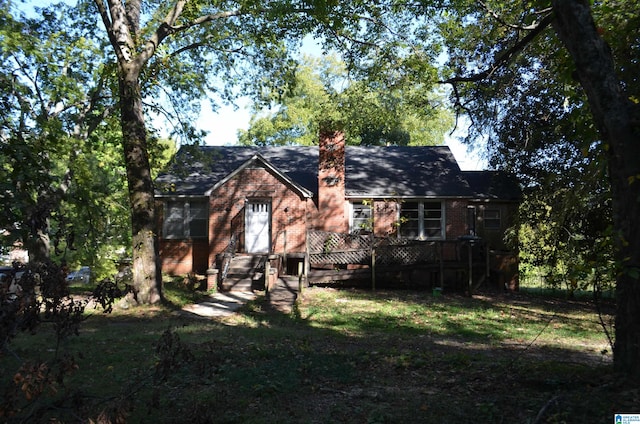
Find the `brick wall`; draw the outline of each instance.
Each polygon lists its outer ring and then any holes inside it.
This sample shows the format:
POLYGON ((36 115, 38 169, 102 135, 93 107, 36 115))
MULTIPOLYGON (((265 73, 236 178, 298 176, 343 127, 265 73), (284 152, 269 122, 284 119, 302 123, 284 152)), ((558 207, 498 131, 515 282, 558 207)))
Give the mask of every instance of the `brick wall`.
POLYGON ((468 200, 445 200, 445 206, 446 232, 446 239, 450 240, 454 240, 461 236, 468 234, 467 213, 468 200))
POLYGON ((164 239, 163 226, 164 213, 163 202, 156 200, 156 226, 158 230, 159 242, 159 252, 162 272, 172 275, 185 275, 196 270, 206 270, 207 266, 207 255, 202 253, 207 251, 208 242, 205 240, 184 240, 164 239), (194 256, 194 249, 197 253, 194 256))
POLYGON ((385 201, 379 200, 374 202, 373 206, 374 224, 374 235, 380 237, 388 237, 397 235, 399 210, 398 203, 393 201, 385 201))
MULTIPOLYGON (((261 200, 270 202, 272 218, 271 225, 271 251, 281 253, 285 251, 290 252, 303 252, 305 248, 305 241, 307 200, 296 193, 282 181, 262 167, 249 167, 240 172, 211 194, 209 206, 210 210, 209 237, 211 241, 209 252, 209 261, 213 263, 217 254, 224 252, 229 244, 233 232, 243 233, 244 227, 244 210, 247 200, 261 200)), ((241 237, 237 247, 239 251, 244 251, 243 241, 241 237)))
POLYGON ((312 222, 314 229, 343 233, 348 232, 348 204, 345 199, 345 144, 344 133, 324 130, 320 133, 319 142, 318 187, 317 212, 312 222))
POLYGON ((204 273, 208 267, 208 244, 206 240, 169 240, 163 239, 160 243, 160 256, 162 260, 162 271, 172 275, 185 275, 192 272, 204 273))

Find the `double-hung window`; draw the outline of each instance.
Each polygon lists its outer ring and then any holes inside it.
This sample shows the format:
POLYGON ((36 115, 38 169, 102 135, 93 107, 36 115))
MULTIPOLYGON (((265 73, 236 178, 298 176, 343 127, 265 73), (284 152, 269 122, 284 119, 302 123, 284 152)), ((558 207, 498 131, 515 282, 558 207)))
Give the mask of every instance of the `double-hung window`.
POLYGON ((412 200, 410 201, 404 201, 401 206, 400 219, 400 236, 405 238, 418 239, 440 239, 444 238, 444 215, 442 202, 438 201, 418 201, 412 200))
POLYGON ((489 208, 484 210, 484 227, 487 229, 501 229, 501 216, 500 209, 491 209, 489 208))
POLYGON ((208 233, 208 211, 206 201, 196 200, 191 199, 187 200, 182 200, 168 201, 165 206, 163 229, 164 238, 171 239, 185 239, 206 238, 208 233))
POLYGON ((365 202, 360 202, 356 203, 351 204, 352 209, 350 226, 351 230, 350 232, 355 234, 365 232, 370 232, 373 228, 372 209, 370 204, 365 202))

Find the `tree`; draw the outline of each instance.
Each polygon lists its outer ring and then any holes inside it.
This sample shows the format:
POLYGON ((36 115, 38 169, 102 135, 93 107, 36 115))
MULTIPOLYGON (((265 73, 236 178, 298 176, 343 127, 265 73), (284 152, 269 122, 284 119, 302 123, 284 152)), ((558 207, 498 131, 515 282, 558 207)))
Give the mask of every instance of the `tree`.
MULTIPOLYGON (((178 113, 172 115, 180 122, 176 128, 187 135, 198 135, 185 118, 199 109, 198 99, 212 92, 220 98, 228 100, 239 92, 260 99, 273 95, 283 96, 293 76, 294 62, 291 53, 295 51, 305 34, 311 33, 339 44, 351 38, 350 32, 357 32, 362 21, 378 14, 377 5, 368 2, 282 1, 263 2, 254 0, 194 2, 183 0, 172 2, 132 0, 94 0, 94 5, 108 36, 109 43, 115 55, 121 130, 131 208, 134 285, 139 303, 152 303, 160 300, 162 283, 159 264, 152 180, 149 165, 144 101, 150 101, 149 110, 163 110, 157 99, 164 97, 178 113)), ((84 16, 89 23, 89 15, 84 16)))
MULTIPOLYGON (((637 220, 640 194, 640 162, 634 159, 640 154, 638 107, 638 43, 640 39, 636 1, 607 1, 597 3, 592 10, 587 0, 554 0, 550 3, 503 0, 477 1, 473 0, 425 1, 418 2, 395 2, 391 5, 378 4, 377 13, 372 13, 366 22, 337 38, 336 45, 344 45, 350 67, 384 80, 386 75, 422 75, 425 86, 437 82, 450 86, 454 108, 475 122, 471 135, 479 135, 513 157, 519 157, 517 150, 544 135, 561 135, 561 141, 547 148, 545 137, 540 151, 547 154, 580 152, 596 165, 601 164, 611 196, 617 298, 615 360, 616 368, 636 376, 640 373, 640 237, 637 220), (444 61, 439 77, 434 78, 433 65, 439 60, 444 61), (606 26, 595 26, 592 11, 603 21, 606 26), (550 123, 564 122, 564 130, 556 131, 550 123), (609 45, 602 39, 607 30, 612 31, 609 45), (554 119, 555 112, 569 121, 554 119), (584 119, 587 108, 592 120, 584 119), (408 13, 413 15, 413 19, 405 19, 408 13)), ((536 159, 545 162, 548 156, 521 158, 523 164, 535 165, 536 159)))
MULTIPOLYGON (((153 303, 161 299, 161 279, 155 230, 156 220, 153 185, 150 170, 143 99, 157 97, 162 90, 170 95, 176 108, 184 111, 208 89, 216 89, 212 83, 227 76, 229 83, 220 94, 227 99, 233 95, 233 83, 242 84, 245 91, 250 91, 261 84, 250 85, 257 81, 266 86, 278 87, 287 78, 290 63, 284 41, 298 37, 305 23, 298 18, 305 10, 285 2, 271 2, 265 7, 250 1, 233 3, 223 2, 200 3, 183 1, 146 3, 139 0, 94 0, 116 59, 121 129, 131 207, 134 285, 139 303, 153 303)), ((184 128, 191 129, 183 120, 184 128)))
MULTIPOLYGON (((623 32, 612 36, 614 50, 604 40, 602 35, 607 29, 595 25, 589 3, 582 0, 552 1, 550 5, 512 3, 508 1, 482 2, 453 2, 454 12, 442 18, 439 23, 451 55, 448 62, 450 73, 442 80, 453 86, 453 99, 460 110, 481 118, 480 122, 489 124, 488 136, 497 142, 498 148, 509 152, 512 157, 518 157, 518 149, 544 135, 562 135, 561 142, 548 146, 549 139, 541 138, 541 146, 548 156, 560 150, 570 154, 579 152, 602 165, 610 188, 612 203, 612 223, 616 269, 617 308, 614 359, 616 368, 636 376, 640 374, 640 240, 638 219, 640 191, 640 163, 635 159, 640 152, 638 111, 637 48, 639 38, 635 2, 604 2, 593 9, 608 23, 618 22, 613 31, 621 27, 623 32), (557 132, 547 121, 558 122, 547 111, 560 113, 567 120, 562 131, 557 132), (580 116, 588 107, 595 131, 589 129, 587 120, 580 116), (577 83, 584 91, 584 98, 577 89, 577 83), (526 95, 528 88, 539 88, 526 95)), ((534 163, 539 158, 526 158, 523 163, 534 163)))
POLYGON ((86 36, 82 36, 70 20, 72 8, 65 5, 41 9, 31 17, 17 12, 11 3, 2 2, 0 41, 0 93, 2 104, 0 115, 0 196, 3 208, 0 214, 0 228, 7 231, 7 241, 19 240, 25 242, 32 262, 47 262, 50 258, 89 265, 95 269, 107 271, 108 261, 99 259, 98 253, 126 246, 127 238, 122 225, 128 221, 121 212, 110 214, 107 208, 122 205, 118 195, 122 192, 123 182, 118 170, 122 161, 115 152, 114 133, 107 128, 111 126, 113 105, 107 79, 109 68, 104 66, 103 49, 86 36))
POLYGON ((555 15, 554 28, 570 53, 576 65, 577 76, 587 96, 596 125, 606 146, 609 177, 613 202, 614 241, 619 268, 616 282, 617 302, 616 325, 616 337, 614 349, 615 368, 635 376, 640 376, 640 221, 640 163, 637 159, 640 155, 640 110, 636 93, 628 92, 616 73, 616 68, 611 50, 599 33, 591 15, 588 2, 578 0, 563 2, 555 0, 553 4, 555 15))
POLYGON ((287 145, 292 144, 313 145, 317 143, 320 122, 329 119, 335 122, 343 122, 347 144, 373 145, 378 144, 411 145, 434 145, 443 144, 446 132, 451 130, 453 119, 451 113, 443 107, 444 97, 424 89, 423 85, 412 81, 405 84, 388 87, 366 79, 354 80, 349 77, 345 65, 334 55, 328 55, 320 58, 304 57, 303 62, 298 68, 293 89, 268 108, 274 112, 263 111, 260 102, 252 117, 249 130, 240 132, 240 143, 248 145, 287 145))
MULTIPOLYGON (((266 5, 252 1, 228 2, 155 2, 107 0, 81 0, 76 7, 58 15, 74 20, 72 25, 61 19, 58 26, 50 25, 50 33, 62 28, 87 43, 89 48, 104 51, 105 40, 95 36, 100 27, 93 18, 98 16, 104 27, 115 58, 94 56, 83 61, 90 69, 102 69, 101 79, 84 80, 89 87, 108 87, 116 93, 114 97, 100 95, 94 89, 88 99, 104 101, 105 110, 118 112, 131 209, 132 247, 134 282, 139 303, 152 303, 161 299, 161 278, 157 253, 157 239, 154 233, 156 221, 150 165, 148 128, 143 115, 148 112, 163 113, 174 121, 176 131, 192 139, 202 135, 189 124, 189 119, 200 109, 199 100, 211 91, 218 100, 230 100, 239 92, 259 98, 263 92, 280 93, 285 92, 285 82, 291 80, 293 64, 290 54, 304 34, 312 30, 320 34, 325 30, 332 33, 353 24, 355 15, 367 12, 368 6, 359 2, 343 5, 320 2, 271 2, 266 5), (111 85, 113 76, 118 84, 111 85), (162 107, 169 102, 170 108, 162 107)), ((52 9, 44 12, 56 17, 52 9)))

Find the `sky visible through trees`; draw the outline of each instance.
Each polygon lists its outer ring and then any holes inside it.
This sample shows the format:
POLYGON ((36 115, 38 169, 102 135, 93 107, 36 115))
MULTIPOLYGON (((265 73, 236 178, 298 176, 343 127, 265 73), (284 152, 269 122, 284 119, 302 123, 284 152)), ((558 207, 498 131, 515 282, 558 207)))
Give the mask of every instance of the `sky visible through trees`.
MULTIPOLYGON (((517 2, 496 1, 489 5, 471 0, 451 3, 451 14, 442 14, 441 2, 380 2, 393 8, 383 9, 367 2, 302 2, 301 9, 290 9, 296 2, 241 2, 243 8, 190 20, 209 10, 197 2, 189 2, 188 11, 180 1, 141 48, 136 51, 140 28, 141 0, 132 0, 123 14, 123 3, 95 1, 117 59, 118 100, 104 107, 119 107, 132 216, 133 248, 140 250, 140 285, 153 281, 161 288, 160 272, 150 271, 157 258, 152 174, 150 170, 147 126, 143 113, 143 99, 153 102, 146 107, 162 110, 163 104, 153 104, 164 88, 174 95, 173 112, 181 121, 184 138, 197 138, 199 130, 211 131, 210 139, 226 143, 218 128, 234 126, 229 118, 212 128, 190 124, 201 121, 185 119, 200 111, 197 97, 219 89, 212 81, 228 79, 230 87, 217 94, 228 100, 243 92, 272 106, 284 95, 295 71, 289 49, 297 47, 304 33, 326 37, 328 48, 342 48, 360 75, 383 87, 418 83, 418 88, 451 83, 458 112, 474 117, 479 136, 468 139, 475 145, 485 131, 494 132, 495 164, 511 165, 520 157, 524 163, 520 175, 530 179, 541 158, 565 151, 568 159, 587 159, 597 166, 595 176, 602 185, 603 209, 613 211, 611 225, 596 233, 613 249, 619 308, 616 323, 616 354, 620 369, 639 374, 638 357, 640 350, 640 239, 638 221, 640 169, 639 165, 637 71, 637 5, 633 0, 594 3, 597 26, 587 0, 552 0, 550 8, 518 11, 517 2), (162 45, 178 53, 191 52, 174 61, 158 49, 162 45), (194 53, 189 48, 206 45, 216 57, 194 53), (199 24, 218 20, 221 26, 209 32, 199 24), (437 65, 444 50, 451 56, 443 70, 437 65), (439 19, 441 40, 433 39, 434 19, 439 19), (243 52, 240 66, 227 52, 243 52), (406 42, 414 43, 415 54, 406 56, 406 42), (537 150, 525 151, 536 140, 542 144, 537 150), (424 18, 419 30, 414 32, 416 17, 424 18), (176 23, 183 12, 188 26, 176 23), (478 74, 478 63, 491 65, 478 74), (389 31, 398 36, 386 41, 389 31), (556 138, 561 144, 548 146, 556 138), (570 100, 571 108, 561 107, 570 100), (611 206, 607 205, 610 190, 611 206)), ((20 30, 6 33, 36 59, 26 70, 52 68, 54 59, 65 50, 37 51, 37 37, 21 37, 20 30)), ((52 184, 40 184, 31 199, 43 212, 25 221, 48 237, 46 222, 55 211, 37 190, 52 184)), ((78 94, 81 78, 63 73, 60 80, 43 79, 56 92, 65 88, 65 94, 78 94)), ((47 28, 67 41, 65 27, 50 18, 67 8, 58 5, 36 29, 45 35, 47 28)), ((48 135, 53 128, 51 119, 7 121, 11 123, 43 123, 35 135, 48 135)), ((75 47, 101 55, 105 50, 46 39, 44 45, 75 47)), ((59 143, 55 147, 69 149, 57 130, 53 136, 33 140, 59 143)), ((102 28, 84 14, 84 30, 93 35, 102 28)), ((565 175, 552 165, 538 170, 541 177, 565 175)), ((557 182, 561 189, 586 182, 579 177, 557 182)), ((18 79, 4 85, 14 98, 21 99, 13 85, 18 79)), ((39 174, 46 183, 52 168, 41 167, 39 174)), ((29 170, 18 156, 12 169, 29 170)), ((42 1, 19 3, 28 12, 42 1)), ((77 60, 77 54, 72 56, 75 65, 93 64, 92 60, 77 60)), ((587 196, 581 210, 595 210, 587 196)), ((48 147, 37 150, 44 157, 54 149, 48 147)), ((416 98, 421 105, 428 103, 426 95, 416 98)), ((86 84, 90 80, 88 70, 83 70, 86 84)), ((68 186, 65 179, 60 191, 66 193, 68 186)), ((20 147, 24 140, 17 136, 14 140, 20 147)), ((74 0, 65 0, 72 12, 74 0)), ((17 180, 32 182, 31 176, 17 180)), ((204 101, 202 111, 211 109, 204 101)), ((22 108, 29 113, 36 108, 22 108)))
MULTIPOLYGON (((203 102, 201 113, 196 123, 197 128, 208 132, 204 142, 210 145, 227 145, 236 144, 238 139, 238 130, 242 129, 246 130, 249 126, 251 101, 244 96, 236 101, 236 105, 224 105, 214 112, 207 102, 203 102)), ((464 130, 468 122, 463 119, 459 124, 456 132, 446 136, 446 145, 450 147, 462 170, 477 170, 486 169, 487 161, 480 156, 477 151, 470 150, 468 146, 458 141, 465 136, 464 130)), ((308 36, 304 39, 301 50, 301 54, 317 57, 322 55, 321 47, 313 38, 308 36)))
MULTIPOLYGON (((240 97, 234 105, 223 105, 214 111, 207 100, 203 102, 200 115, 196 122, 195 127, 208 133, 204 140, 207 145, 232 145, 238 142, 238 130, 248 128, 250 115, 251 100, 246 97, 240 97)), ((447 136, 446 145, 450 147, 462 170, 475 170, 486 169, 487 161, 476 151, 470 150, 469 146, 458 141, 465 136, 465 128, 468 123, 464 120, 459 123, 456 132, 447 136)), ((323 54, 318 42, 308 35, 304 40, 300 53, 312 56, 319 56, 323 54)), ((19 10, 30 16, 34 16, 34 7, 43 7, 40 0, 27 0, 17 5, 19 10)), ((162 133, 168 134, 170 130, 167 123, 160 117, 149 117, 161 123, 158 127, 162 133)), ((74 4, 77 0, 60 0, 68 4, 74 4)))

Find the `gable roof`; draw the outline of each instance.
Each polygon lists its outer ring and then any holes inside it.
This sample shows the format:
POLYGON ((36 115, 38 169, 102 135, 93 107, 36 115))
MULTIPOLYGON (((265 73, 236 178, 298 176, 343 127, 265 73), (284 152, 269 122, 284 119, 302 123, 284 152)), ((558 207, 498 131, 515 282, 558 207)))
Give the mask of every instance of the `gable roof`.
POLYGON ((239 167, 214 184, 213 187, 209 188, 204 194, 208 196, 210 195, 212 191, 221 186, 245 169, 256 164, 269 170, 273 174, 289 185, 303 197, 312 197, 313 193, 290 178, 288 174, 282 172, 263 157, 260 153, 256 153, 252 157, 239 167))
POLYGON ((156 195, 184 195, 188 196, 203 195, 227 179, 249 161, 257 155, 297 185, 313 193, 317 193, 317 172, 318 148, 294 146, 290 147, 269 147, 265 148, 257 147, 229 146, 189 146, 180 149, 171 162, 168 170, 157 177, 156 182, 156 195))
MULTIPOLYGON (((484 185, 494 180, 482 177, 483 170, 478 175, 461 171, 449 148, 445 146, 421 146, 417 147, 399 146, 346 146, 345 159, 345 196, 351 198, 398 198, 425 197, 430 198, 456 197, 501 199, 500 189, 484 185)), ((266 147, 223 146, 190 146, 179 150, 167 171, 156 178, 156 196, 205 196, 214 188, 224 183, 243 168, 257 160, 274 173, 305 195, 317 194, 318 147, 298 146, 266 147)))

